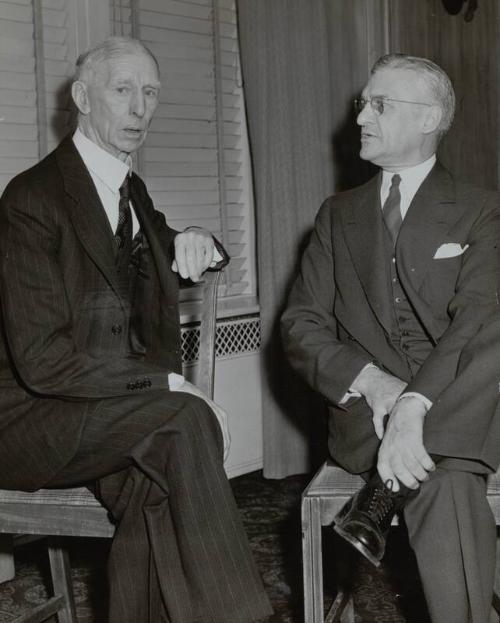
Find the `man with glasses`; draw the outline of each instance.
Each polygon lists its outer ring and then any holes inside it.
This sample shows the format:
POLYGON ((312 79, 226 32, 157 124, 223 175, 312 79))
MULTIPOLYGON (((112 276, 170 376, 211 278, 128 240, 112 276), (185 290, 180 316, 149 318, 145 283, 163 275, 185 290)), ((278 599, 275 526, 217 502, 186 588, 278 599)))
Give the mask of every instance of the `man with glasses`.
POLYGON ((427 59, 392 54, 378 60, 356 106, 361 134, 361 157, 379 166, 382 171, 365 185, 327 199, 320 210, 282 321, 285 348, 292 364, 329 403, 329 448, 333 459, 351 473, 362 474, 368 483, 350 500, 335 519, 335 531, 377 566, 384 555, 386 535, 395 512, 404 510, 411 545, 415 552, 431 617, 434 623, 483 623, 489 620, 495 568, 495 526, 486 498, 486 475, 496 470, 500 460, 495 417, 500 371, 491 365, 496 351, 484 333, 496 334, 491 320, 498 316, 500 216, 498 194, 480 190, 454 178, 436 159, 437 145, 452 123, 456 97, 446 72, 427 59))

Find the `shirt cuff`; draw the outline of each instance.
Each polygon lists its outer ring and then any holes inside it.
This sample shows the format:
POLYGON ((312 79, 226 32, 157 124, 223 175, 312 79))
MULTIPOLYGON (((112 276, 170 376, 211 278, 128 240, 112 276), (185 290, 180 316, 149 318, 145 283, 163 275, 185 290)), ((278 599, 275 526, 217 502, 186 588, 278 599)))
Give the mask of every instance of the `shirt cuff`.
POLYGON ((223 257, 219 252, 216 246, 214 246, 213 259, 209 266, 211 268, 215 267, 216 265, 224 259, 223 257))
POLYGON ((184 384, 185 380, 183 376, 173 372, 172 372, 168 374, 168 383, 170 391, 176 391, 184 384))
POLYGON ((399 401, 405 398, 413 397, 417 398, 421 400, 425 406, 427 412, 430 410, 433 405, 433 402, 423 395, 417 392, 413 392, 409 391, 411 392, 405 392, 400 395, 398 399, 398 401, 399 401))
MULTIPOLYGON (((340 401, 338 405, 344 405, 352 398, 356 398, 362 396, 359 392, 350 388, 344 395, 340 401)), ((352 383, 354 384, 356 380, 366 369, 373 368, 377 368, 376 364, 370 362, 364 366, 358 374, 352 383)))

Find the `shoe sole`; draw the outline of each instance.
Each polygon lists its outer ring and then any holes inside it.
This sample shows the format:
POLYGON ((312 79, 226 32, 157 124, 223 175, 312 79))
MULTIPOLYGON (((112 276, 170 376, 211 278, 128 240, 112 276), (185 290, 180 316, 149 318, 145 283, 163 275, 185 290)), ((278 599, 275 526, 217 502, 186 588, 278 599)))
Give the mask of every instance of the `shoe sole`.
POLYGON ((341 537, 348 542, 355 548, 371 563, 376 567, 379 567, 381 563, 377 558, 375 558, 362 542, 357 539, 350 534, 346 532, 336 523, 333 527, 334 531, 341 537))

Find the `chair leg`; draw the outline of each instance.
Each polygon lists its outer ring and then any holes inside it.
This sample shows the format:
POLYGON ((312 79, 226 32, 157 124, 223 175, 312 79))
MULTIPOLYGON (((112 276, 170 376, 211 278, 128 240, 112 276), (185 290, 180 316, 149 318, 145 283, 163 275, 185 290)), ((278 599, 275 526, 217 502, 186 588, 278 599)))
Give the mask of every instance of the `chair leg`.
POLYGON ((338 590, 337 595, 326 616, 324 623, 355 623, 354 605, 352 596, 342 590, 338 590))
POLYGON ((341 619, 341 623, 355 623, 355 615, 353 598, 351 595, 348 600, 341 619))
POLYGON ((63 596, 65 601, 65 606, 57 612, 58 623, 77 623, 76 612, 71 577, 71 570, 68 553, 61 539, 51 537, 48 541, 48 548, 51 574, 54 592, 54 594, 63 596))
POLYGON ((0 583, 12 580, 15 576, 15 569, 13 553, 13 539, 12 535, 4 534, 0 534, 0 583))
POLYGON ((302 502, 302 539, 303 561, 304 601, 304 614, 306 623, 323 623, 324 618, 323 595, 323 572, 321 538, 320 509, 320 501, 315 499, 304 498, 302 502))

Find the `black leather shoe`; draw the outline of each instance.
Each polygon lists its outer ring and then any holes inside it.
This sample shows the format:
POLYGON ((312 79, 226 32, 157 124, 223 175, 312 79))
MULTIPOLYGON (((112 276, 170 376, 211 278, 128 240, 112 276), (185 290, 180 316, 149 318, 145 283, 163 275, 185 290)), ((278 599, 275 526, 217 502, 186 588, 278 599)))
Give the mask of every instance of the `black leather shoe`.
POLYGON ((352 545, 374 565, 379 566, 385 552, 386 538, 394 515, 401 506, 402 496, 392 492, 392 481, 388 481, 385 486, 376 476, 362 487, 342 508, 335 518, 334 530, 352 545))

